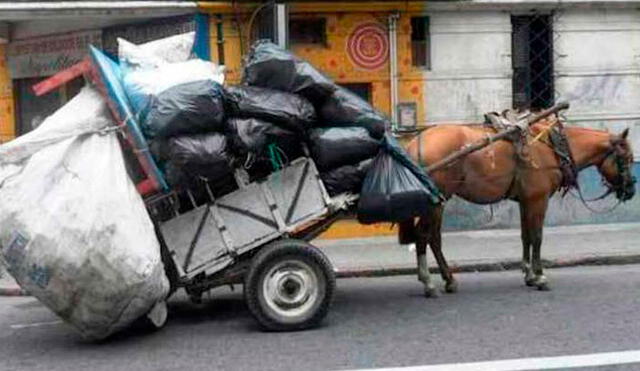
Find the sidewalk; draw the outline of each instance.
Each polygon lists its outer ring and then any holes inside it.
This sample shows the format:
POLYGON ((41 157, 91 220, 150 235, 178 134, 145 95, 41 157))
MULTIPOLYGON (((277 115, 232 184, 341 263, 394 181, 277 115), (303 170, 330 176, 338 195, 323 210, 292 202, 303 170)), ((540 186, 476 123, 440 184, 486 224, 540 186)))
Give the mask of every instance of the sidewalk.
MULTIPOLYGON (((559 267, 583 265, 631 264, 640 262, 640 223, 611 224, 550 227, 545 228, 542 255, 546 267, 559 267)), ((416 273, 416 255, 406 247, 398 246, 396 237, 376 237, 372 238, 325 240, 317 240, 312 242, 326 253, 334 265, 339 277, 379 276, 416 273)), ((493 230, 450 232, 443 234, 443 250, 450 266, 458 272, 491 271, 520 268, 522 250, 519 230, 509 229, 507 230, 493 230)), ((25 294, 6 272, 0 278, 0 295, 21 295, 25 294)), ((435 269, 435 259, 429 254, 429 265, 435 269)))
MULTIPOLYGON (((640 263, 640 223, 609 224, 548 227, 544 229, 544 240, 541 253, 546 267, 559 267, 581 265, 620 264, 640 263)), ((396 237, 379 237, 374 238, 331 240, 315 240, 314 244, 323 249, 335 266, 339 277, 378 276, 400 274, 414 274, 416 270, 416 255, 405 246, 399 246, 396 237)), ((450 232, 443 234, 443 251, 450 266, 457 272, 490 271, 512 269, 520 269, 522 250, 519 228, 506 230, 493 230, 450 232)), ((429 251, 428 262, 431 267, 436 267, 435 259, 429 251)))

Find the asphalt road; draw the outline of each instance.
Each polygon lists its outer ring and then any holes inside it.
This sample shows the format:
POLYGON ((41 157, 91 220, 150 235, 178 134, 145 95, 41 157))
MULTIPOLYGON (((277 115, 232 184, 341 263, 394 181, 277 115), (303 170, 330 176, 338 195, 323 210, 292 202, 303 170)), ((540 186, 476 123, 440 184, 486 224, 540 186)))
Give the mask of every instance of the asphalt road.
MULTIPOLYGON (((391 367, 567 355, 640 349, 640 265, 548 269, 553 291, 542 292, 524 287, 519 271, 459 274, 460 292, 429 300, 423 297, 420 284, 411 276, 339 280, 336 300, 324 326, 316 330, 293 333, 264 333, 259 331, 244 305, 240 292, 223 289, 203 305, 194 305, 180 299, 172 301, 170 322, 163 330, 153 333, 128 332, 99 344, 83 342, 78 335, 32 298, 0 297, 0 370, 258 370, 322 370, 391 367)), ((608 369, 640 369, 638 364, 603 368, 608 369)))

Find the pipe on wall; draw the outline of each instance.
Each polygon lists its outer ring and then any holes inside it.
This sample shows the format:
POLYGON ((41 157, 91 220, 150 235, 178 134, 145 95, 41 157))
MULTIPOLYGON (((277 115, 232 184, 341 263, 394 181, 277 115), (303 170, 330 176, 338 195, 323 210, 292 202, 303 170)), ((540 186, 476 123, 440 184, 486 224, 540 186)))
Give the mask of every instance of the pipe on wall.
POLYGON ((399 18, 399 13, 395 12, 388 16, 389 47, 389 51, 390 85, 391 111, 392 125, 392 129, 395 130, 397 125, 398 119, 397 104, 398 106, 398 76, 397 53, 397 22, 399 18))

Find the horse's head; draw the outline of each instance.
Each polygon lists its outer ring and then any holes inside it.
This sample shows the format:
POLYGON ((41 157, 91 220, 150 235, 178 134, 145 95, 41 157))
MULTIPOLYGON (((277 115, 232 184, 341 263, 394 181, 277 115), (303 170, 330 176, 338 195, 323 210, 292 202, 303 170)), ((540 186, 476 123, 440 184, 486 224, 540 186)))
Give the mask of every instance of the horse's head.
POLYGON ((621 134, 615 134, 611 135, 605 154, 603 161, 598 166, 598 170, 605 180, 605 184, 613 194, 614 191, 617 198, 621 201, 626 201, 630 199, 634 196, 636 179, 632 174, 633 156, 632 150, 627 138, 629 130, 627 127, 621 134))

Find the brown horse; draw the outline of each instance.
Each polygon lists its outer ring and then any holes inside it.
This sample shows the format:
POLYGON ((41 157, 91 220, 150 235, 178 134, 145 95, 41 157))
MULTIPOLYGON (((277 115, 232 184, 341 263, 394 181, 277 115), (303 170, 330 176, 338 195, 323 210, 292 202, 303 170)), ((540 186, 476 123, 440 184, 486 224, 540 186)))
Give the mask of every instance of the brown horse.
MULTIPOLYGON (((549 287, 541 266, 540 252, 544 219, 550 197, 561 187, 563 176, 558 158, 547 140, 530 141, 558 118, 550 117, 529 126, 529 144, 525 146, 526 156, 518 156, 512 143, 505 140, 498 141, 430 174, 446 198, 456 195, 472 203, 489 204, 508 199, 519 202, 521 219, 521 235, 523 247, 522 267, 527 285, 546 291, 549 287)), ((633 197, 635 190, 631 167, 633 156, 631 148, 627 140, 628 128, 618 135, 603 131, 577 127, 565 127, 564 131, 577 169, 581 170, 591 166, 596 166, 608 187, 620 200, 625 201, 633 197)), ((428 272, 426 258, 426 246, 430 245, 439 267, 447 292, 456 292, 457 284, 442 253, 441 232, 444 204, 430 209, 426 215, 417 220, 400 223, 400 238, 404 243, 415 242, 418 265, 418 279, 424 283, 426 296, 436 295, 437 291, 432 283, 428 272)), ((468 144, 478 141, 495 132, 491 127, 483 125, 438 125, 424 131, 409 143, 407 149, 413 159, 422 165, 432 164, 468 144)))

